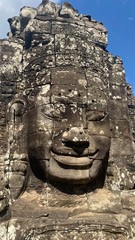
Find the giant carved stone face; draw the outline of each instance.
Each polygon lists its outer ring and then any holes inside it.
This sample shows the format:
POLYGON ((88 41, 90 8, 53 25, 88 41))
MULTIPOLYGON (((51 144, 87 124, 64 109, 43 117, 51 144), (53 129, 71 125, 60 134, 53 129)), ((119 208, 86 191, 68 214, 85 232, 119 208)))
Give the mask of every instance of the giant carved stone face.
POLYGON ((38 91, 34 100, 34 107, 29 107, 28 114, 28 153, 33 171, 43 180, 48 179, 52 179, 56 181, 60 181, 69 182, 73 184, 84 184, 96 180, 101 174, 107 163, 107 160, 110 147, 110 137, 109 118, 106 111, 92 107, 89 96, 91 90, 88 83, 83 74, 70 71, 63 72, 59 71, 52 76, 52 82, 41 86, 38 91))

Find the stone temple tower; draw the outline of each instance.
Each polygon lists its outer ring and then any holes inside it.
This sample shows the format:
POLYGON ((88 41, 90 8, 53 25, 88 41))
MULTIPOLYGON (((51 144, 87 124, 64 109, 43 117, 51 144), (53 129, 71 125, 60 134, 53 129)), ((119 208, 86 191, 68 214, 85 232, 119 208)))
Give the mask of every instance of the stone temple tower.
POLYGON ((37 8, 23 7, 20 11, 20 16, 8 19, 11 31, 7 39, 0 40, 0 141, 1 145, 0 152, 0 240, 66 240, 70 239, 77 240, 98 239, 109 240, 133 240, 135 236, 135 174, 134 158, 135 152, 134 140, 135 136, 135 99, 133 95, 131 86, 126 82, 122 61, 119 57, 113 55, 106 50, 107 44, 107 31, 103 24, 94 20, 89 16, 80 14, 67 2, 60 5, 44 0, 37 8))

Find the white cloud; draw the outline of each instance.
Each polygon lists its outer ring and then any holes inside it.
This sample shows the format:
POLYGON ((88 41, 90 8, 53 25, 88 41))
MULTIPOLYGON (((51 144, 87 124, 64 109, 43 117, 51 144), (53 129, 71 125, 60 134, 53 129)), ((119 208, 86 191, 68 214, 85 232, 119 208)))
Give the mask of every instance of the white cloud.
POLYGON ((41 0, 34 0, 36 1, 30 0, 18 0, 20 1, 16 0, 0 0, 0 12, 4 11, 3 12, 3 14, 6 13, 10 14, 14 13, 18 13, 21 7, 26 6, 37 7, 41 2, 41 0))
POLYGON ((56 3, 60 3, 62 1, 58 0, 52 0, 52 2, 56 3))
POLYGON ((127 0, 124 0, 123 3, 124 6, 127 2, 127 0))
MULTIPOLYGON (((20 9, 24 6, 37 7, 40 3, 41 5, 42 0, 0 0, 0 32, 0 38, 4 38, 9 30, 9 24, 7 23, 7 19, 14 16, 18 16, 19 14, 20 9)), ((61 1, 59 0, 53 0, 53 2, 58 3, 61 1)))
POLYGON ((129 22, 130 21, 133 21, 135 19, 132 17, 128 17, 129 22))
POLYGON ((97 0, 97 5, 100 6, 100 0, 97 0))
POLYGON ((0 0, 0 12, 4 14, 5 13, 6 14, 10 14, 15 12, 15 9, 11 3, 7 3, 9 2, 6 0, 4 1, 0 0))

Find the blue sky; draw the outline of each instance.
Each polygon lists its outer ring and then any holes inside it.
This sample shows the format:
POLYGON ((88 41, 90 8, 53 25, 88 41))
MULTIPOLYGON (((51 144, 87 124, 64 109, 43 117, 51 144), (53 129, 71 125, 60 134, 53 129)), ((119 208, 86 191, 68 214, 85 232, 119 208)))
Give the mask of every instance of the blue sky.
MULTIPOLYGON (((135 94, 135 33, 135 0, 69 0, 73 7, 77 9, 81 13, 91 15, 95 19, 103 22, 105 26, 108 30, 108 35, 109 41, 107 49, 112 53, 121 57, 123 61, 126 72, 127 81, 133 86, 133 90, 135 94)), ((12 16, 19 15, 19 9, 24 6, 28 6, 37 7, 41 2, 41 0, 0 0, 0 38, 4 38, 9 30, 7 19, 12 16)), ((65 1, 54 0, 54 2, 63 2, 65 1)))

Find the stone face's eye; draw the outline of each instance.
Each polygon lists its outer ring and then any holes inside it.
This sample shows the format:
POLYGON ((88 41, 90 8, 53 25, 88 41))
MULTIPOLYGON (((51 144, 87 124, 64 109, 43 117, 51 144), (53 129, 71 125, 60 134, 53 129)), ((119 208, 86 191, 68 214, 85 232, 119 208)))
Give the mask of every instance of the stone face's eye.
POLYGON ((102 121, 106 118, 107 114, 104 112, 94 111, 90 111, 86 113, 86 117, 87 121, 102 121))
POLYGON ((57 105, 49 104, 47 105, 46 105, 42 107, 41 108, 41 113, 46 117, 50 119, 55 119, 53 120, 60 121, 62 118, 62 113, 66 112, 65 111, 65 106, 62 104, 57 105))

